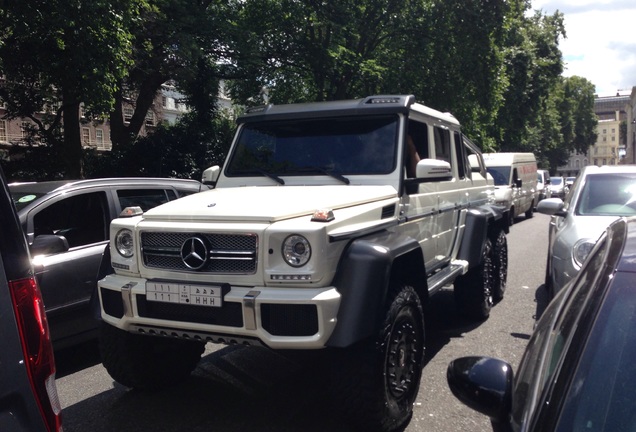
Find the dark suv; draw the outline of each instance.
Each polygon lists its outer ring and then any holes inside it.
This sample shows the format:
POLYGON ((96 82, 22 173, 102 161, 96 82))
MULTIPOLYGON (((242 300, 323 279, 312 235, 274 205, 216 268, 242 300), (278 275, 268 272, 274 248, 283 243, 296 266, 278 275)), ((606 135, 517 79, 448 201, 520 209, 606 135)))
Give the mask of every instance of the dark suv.
POLYGON ((37 279, 43 295, 55 350, 95 337, 97 324, 91 315, 89 304, 92 294, 96 287, 97 274, 104 251, 109 239, 109 222, 118 216, 125 207, 140 206, 144 211, 169 201, 207 189, 200 182, 193 180, 158 178, 110 178, 75 181, 61 181, 9 184, 9 189, 18 212, 20 221, 30 247, 37 279))
POLYGON ((0 234, 0 339, 2 346, 0 350, 0 431, 30 432, 37 431, 61 431, 60 405, 55 384, 55 368, 53 351, 41 294, 32 268, 28 248, 22 231, 1 168, 0 171, 0 223, 2 227, 0 234))

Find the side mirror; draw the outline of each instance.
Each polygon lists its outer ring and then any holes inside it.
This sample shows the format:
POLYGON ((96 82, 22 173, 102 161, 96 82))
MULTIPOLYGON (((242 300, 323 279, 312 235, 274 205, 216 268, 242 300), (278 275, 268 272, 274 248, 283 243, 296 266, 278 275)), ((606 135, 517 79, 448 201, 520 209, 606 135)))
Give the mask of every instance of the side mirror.
POLYGON ((521 188, 522 186, 522 180, 518 178, 519 179, 516 179, 514 183, 517 188, 521 188))
POLYGON ((435 159, 422 159, 417 163, 416 170, 416 178, 428 180, 446 180, 452 178, 451 164, 447 162, 435 159))
POLYGON ((476 172, 480 173, 481 171, 478 156, 474 154, 469 154, 468 157, 468 161, 470 165, 471 168, 471 172, 476 172))
POLYGON ((486 357, 465 357, 452 360, 447 369, 447 381, 451 391, 460 401, 469 407, 489 417, 496 422, 507 422, 512 406, 513 371, 510 365, 502 360, 486 357))
POLYGON ((202 175, 202 183, 206 185, 215 186, 218 179, 220 175, 220 167, 216 165, 205 169, 202 175))
POLYGON ((552 216, 552 215, 557 216, 563 217, 567 216, 567 212, 563 210, 564 206, 564 202, 559 198, 548 198, 539 202, 536 209, 537 212, 545 214, 552 216))
POLYGON ((34 240, 30 247, 31 254, 32 256, 39 255, 48 255, 69 251, 69 245, 67 239, 63 236, 45 234, 43 235, 38 235, 34 240))

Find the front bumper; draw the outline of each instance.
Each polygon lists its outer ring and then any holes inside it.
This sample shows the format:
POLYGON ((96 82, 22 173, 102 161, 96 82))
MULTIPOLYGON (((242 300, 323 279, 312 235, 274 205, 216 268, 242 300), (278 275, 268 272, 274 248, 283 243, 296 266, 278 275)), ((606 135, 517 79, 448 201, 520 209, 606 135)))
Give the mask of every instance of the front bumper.
POLYGON ((98 282, 102 320, 123 330, 134 333, 195 339, 218 343, 238 343, 263 344, 275 349, 313 349, 324 348, 336 325, 341 296, 335 287, 309 288, 235 287, 225 286, 221 307, 210 307, 149 301, 146 297, 146 279, 126 277, 112 274, 98 282))

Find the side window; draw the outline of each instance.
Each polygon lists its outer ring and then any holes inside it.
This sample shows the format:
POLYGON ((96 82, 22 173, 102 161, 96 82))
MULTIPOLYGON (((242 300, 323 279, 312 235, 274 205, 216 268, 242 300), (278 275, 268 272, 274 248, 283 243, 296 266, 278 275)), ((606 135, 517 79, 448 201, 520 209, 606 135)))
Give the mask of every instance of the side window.
POLYGON ((411 178, 415 177, 415 166, 418 161, 429 157, 428 144, 428 128, 427 124, 411 120, 409 120, 408 128, 407 145, 405 162, 407 169, 407 176, 411 178))
POLYGON ((133 206, 140 206, 144 212, 145 211, 174 199, 176 199, 176 195, 173 190, 167 189, 122 189, 117 191, 118 199, 122 209, 133 206))
POLYGON ((33 216, 34 235, 49 234, 64 236, 67 240, 71 248, 107 240, 107 228, 110 220, 105 192, 95 192, 71 196, 60 200, 39 211, 33 216))
POLYGON ((435 159, 442 160, 451 163, 451 152, 450 131, 444 128, 435 126, 434 129, 435 159))
MULTIPOLYGON (((587 263, 578 275, 573 287, 567 292, 568 298, 563 301, 567 304, 560 310, 561 315, 555 319, 541 319, 535 329, 527 347, 515 380, 513 417, 517 423, 521 422, 525 405, 533 402, 533 393, 542 391, 545 385, 550 382, 560 362, 579 320, 579 316, 583 309, 586 301, 595 285, 595 281, 606 259, 607 241, 603 237, 599 242, 587 263), (541 363, 542 356, 544 360, 544 367, 540 369, 536 366, 541 363)), ((549 304, 543 315, 554 316, 558 311, 559 300, 555 300, 549 304)))
POLYGON ((455 131, 453 134, 454 140, 454 145, 457 158, 458 168, 458 174, 460 179, 471 178, 470 171, 468 166, 467 155, 464 150, 464 146, 462 142, 462 138, 459 132, 455 131))
POLYGON ((469 140, 465 137, 463 137, 464 149, 466 154, 467 162, 467 170, 472 173, 480 173, 485 180, 487 177, 487 171, 485 165, 481 156, 475 145, 469 140))

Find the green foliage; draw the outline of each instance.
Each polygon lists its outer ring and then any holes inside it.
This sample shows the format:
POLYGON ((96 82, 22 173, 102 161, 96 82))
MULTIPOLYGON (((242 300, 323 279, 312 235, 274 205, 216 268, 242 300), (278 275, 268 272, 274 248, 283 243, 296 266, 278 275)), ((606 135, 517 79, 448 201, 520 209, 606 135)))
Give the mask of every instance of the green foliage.
MULTIPOLYGON (((559 41, 566 36, 563 14, 529 13, 529 0, 352 0, 330 1, 302 0, 111 0, 32 0, 26 1, 8 0, 0 11, 0 67, 8 79, 0 88, 0 97, 8 103, 9 118, 29 117, 37 124, 40 141, 68 166, 50 171, 52 177, 77 172, 72 163, 85 161, 85 175, 142 175, 197 176, 208 164, 221 163, 234 127, 216 111, 219 80, 224 79, 235 104, 246 105, 344 99, 384 93, 414 94, 418 100, 438 110, 451 112, 462 122, 465 132, 486 151, 533 151, 542 162, 555 168, 573 151, 585 151, 595 138, 592 84, 579 77, 564 78, 559 41), (175 126, 159 128, 154 134, 138 139, 147 114, 164 82, 173 83, 192 112, 175 126), (92 114, 107 117, 110 122, 113 151, 105 156, 81 151, 78 124, 71 123, 81 103, 92 114), (121 106, 125 103, 135 110, 130 122, 124 122, 121 106), (62 113, 67 122, 62 129, 62 113)), ((37 159, 35 148, 28 157, 37 159)))
POLYGON ((199 115, 193 113, 184 116, 178 123, 172 126, 163 125, 154 133, 135 141, 132 145, 104 154, 98 154, 94 150, 88 151, 85 156, 87 161, 87 178, 122 176, 147 176, 200 179, 203 170, 212 165, 222 165, 232 139, 235 127, 232 118, 221 116, 203 121, 199 115))

